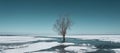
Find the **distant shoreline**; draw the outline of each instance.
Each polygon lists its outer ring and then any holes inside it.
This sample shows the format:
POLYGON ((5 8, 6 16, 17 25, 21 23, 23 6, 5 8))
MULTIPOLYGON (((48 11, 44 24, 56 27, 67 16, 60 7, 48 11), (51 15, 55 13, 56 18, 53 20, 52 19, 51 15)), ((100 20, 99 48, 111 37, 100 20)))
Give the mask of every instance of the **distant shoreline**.
MULTIPOLYGON (((45 36, 43 35, 47 36, 50 35, 48 36, 56 35, 58 34, 0 34, 0 36, 45 36)), ((77 35, 75 36, 80 35, 84 35, 82 36, 87 35, 120 35, 120 34, 68 34, 65 36, 70 35, 70 36, 77 35)))

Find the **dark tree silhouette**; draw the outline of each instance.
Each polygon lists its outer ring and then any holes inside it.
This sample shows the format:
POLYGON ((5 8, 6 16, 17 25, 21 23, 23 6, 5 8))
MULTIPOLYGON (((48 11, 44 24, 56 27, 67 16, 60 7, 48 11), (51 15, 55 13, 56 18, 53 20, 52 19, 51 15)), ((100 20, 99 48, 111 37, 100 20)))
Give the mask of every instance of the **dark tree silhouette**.
POLYGON ((67 32, 68 28, 69 30, 71 26, 71 21, 69 17, 66 15, 62 15, 64 16, 60 16, 58 20, 57 18, 55 25, 54 23, 54 28, 57 33, 58 31, 58 34, 63 36, 63 41, 61 42, 65 42, 65 36, 67 32))

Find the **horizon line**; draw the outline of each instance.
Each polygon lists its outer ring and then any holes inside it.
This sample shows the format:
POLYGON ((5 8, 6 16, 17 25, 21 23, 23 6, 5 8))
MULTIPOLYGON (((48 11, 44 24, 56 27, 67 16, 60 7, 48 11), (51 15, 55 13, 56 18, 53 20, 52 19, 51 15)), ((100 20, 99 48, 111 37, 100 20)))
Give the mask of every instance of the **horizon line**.
MULTIPOLYGON (((59 35, 57 34, 53 33, 55 34, 51 33, 0 33, 0 35, 59 35)), ((120 35, 120 34, 112 34, 114 33, 110 34, 111 33, 107 34, 109 33, 104 34, 106 33, 102 34, 74 34, 70 33, 72 34, 65 34, 68 35, 120 35)))

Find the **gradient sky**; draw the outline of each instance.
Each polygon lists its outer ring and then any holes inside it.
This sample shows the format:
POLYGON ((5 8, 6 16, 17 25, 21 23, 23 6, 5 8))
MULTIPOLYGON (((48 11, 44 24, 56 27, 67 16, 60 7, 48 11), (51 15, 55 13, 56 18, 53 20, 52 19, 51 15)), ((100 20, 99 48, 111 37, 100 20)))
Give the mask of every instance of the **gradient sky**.
POLYGON ((6 33, 10 32, 19 33, 39 33, 43 34, 48 33, 53 34, 57 33, 53 31, 53 25, 58 17, 62 14, 67 13, 69 14, 71 19, 73 23, 73 25, 71 29, 68 33, 75 34, 120 34, 120 1, 118 0, 0 0, 0 31, 1 33, 5 32, 6 33))

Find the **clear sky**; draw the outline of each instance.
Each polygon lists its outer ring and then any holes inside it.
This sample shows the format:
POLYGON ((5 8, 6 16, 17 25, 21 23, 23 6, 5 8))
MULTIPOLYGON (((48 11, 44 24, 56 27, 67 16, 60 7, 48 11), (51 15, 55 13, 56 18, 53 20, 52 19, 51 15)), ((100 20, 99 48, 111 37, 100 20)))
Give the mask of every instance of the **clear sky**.
POLYGON ((76 34, 120 34, 120 1, 118 0, 0 0, 0 32, 5 32, 24 33, 48 33, 52 34, 57 33, 53 31, 53 24, 54 24, 56 19, 58 18, 60 14, 67 13, 71 14, 70 15, 70 17, 73 23, 73 25, 69 33, 76 34))

